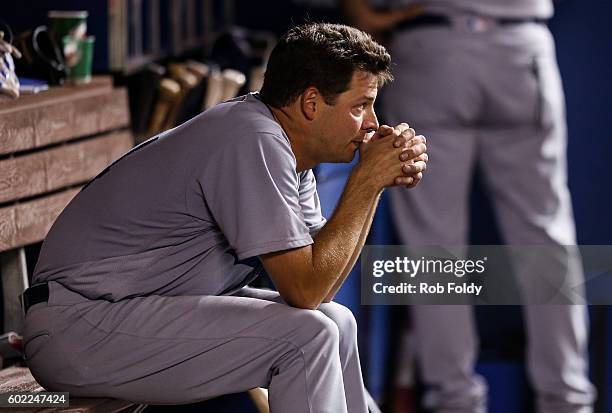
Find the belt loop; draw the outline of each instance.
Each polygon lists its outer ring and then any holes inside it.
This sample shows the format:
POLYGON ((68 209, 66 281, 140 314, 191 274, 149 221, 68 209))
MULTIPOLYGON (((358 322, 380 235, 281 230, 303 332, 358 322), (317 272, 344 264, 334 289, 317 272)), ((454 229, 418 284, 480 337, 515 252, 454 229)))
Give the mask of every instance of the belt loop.
POLYGON ((25 290, 21 294, 20 293, 18 297, 19 299, 20 305, 22 312, 22 314, 25 318, 26 312, 26 310, 24 302, 24 295, 27 290, 27 289, 25 290))
POLYGON ((453 28, 462 31, 473 33, 481 33, 489 31, 493 28, 499 24, 492 18, 474 14, 463 14, 461 15, 453 16, 451 20, 453 24, 453 28))

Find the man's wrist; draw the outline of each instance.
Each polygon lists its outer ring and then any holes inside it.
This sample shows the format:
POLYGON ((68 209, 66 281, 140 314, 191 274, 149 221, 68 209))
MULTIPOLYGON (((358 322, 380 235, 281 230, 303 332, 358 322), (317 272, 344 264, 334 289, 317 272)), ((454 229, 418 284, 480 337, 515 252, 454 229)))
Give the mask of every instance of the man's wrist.
POLYGON ((369 195, 375 196, 384 190, 384 185, 380 182, 376 173, 369 167, 360 162, 353 167, 347 185, 347 189, 353 185, 358 188, 358 190, 366 193, 369 195))

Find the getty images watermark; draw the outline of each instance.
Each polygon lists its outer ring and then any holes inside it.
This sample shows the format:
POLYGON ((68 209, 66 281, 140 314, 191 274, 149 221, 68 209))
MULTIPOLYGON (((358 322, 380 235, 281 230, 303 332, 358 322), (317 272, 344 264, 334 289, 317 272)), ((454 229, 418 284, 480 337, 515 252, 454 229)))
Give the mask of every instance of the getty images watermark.
MULTIPOLYGON (((415 259, 404 256, 389 260, 381 259, 372 261, 372 275, 376 278, 381 278, 387 274, 402 274, 413 279, 421 275, 428 275, 441 274, 461 279, 467 275, 482 274, 486 271, 485 264, 488 258, 486 256, 479 259, 452 259, 428 258, 422 257, 415 259)), ((483 287, 480 283, 472 281, 468 282, 437 282, 433 283, 424 281, 414 282, 404 282, 389 285, 380 280, 373 283, 373 292, 377 294, 441 294, 445 293, 452 294, 471 294, 478 296, 481 292, 483 287)))
POLYGON ((525 245, 521 246, 439 246, 419 247, 397 246, 365 246, 361 256, 361 289, 362 303, 366 305, 381 304, 395 305, 418 304, 569 304, 612 304, 612 246, 569 246, 525 245))

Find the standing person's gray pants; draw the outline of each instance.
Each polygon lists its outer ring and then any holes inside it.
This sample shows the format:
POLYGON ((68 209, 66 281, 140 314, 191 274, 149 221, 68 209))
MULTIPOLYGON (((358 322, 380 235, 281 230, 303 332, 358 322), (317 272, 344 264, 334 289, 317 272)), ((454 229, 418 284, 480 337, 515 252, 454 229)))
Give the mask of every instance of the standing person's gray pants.
MULTIPOLYGON (((395 81, 383 94, 384 120, 391 124, 407 119, 416 130, 428 137, 428 175, 422 185, 410 192, 399 188, 390 189, 393 220, 402 243, 409 245, 463 245, 467 242, 470 186, 475 165, 481 165, 505 242, 512 245, 553 245, 562 252, 576 241, 566 170, 566 131, 563 92, 556 62, 553 39, 544 24, 519 23, 494 27, 484 32, 468 32, 445 26, 427 27, 396 33, 391 52, 396 62, 395 81)), ((486 384, 473 370, 478 350, 472 308, 468 306, 413 306, 412 313, 417 357, 427 389, 424 403, 436 412, 481 412, 486 402, 486 384)), ((585 307, 577 305, 525 307, 525 319, 529 345, 527 355, 529 375, 537 394, 539 413, 591 412, 595 391, 587 376, 587 324, 585 307)), ((582 275, 579 258, 567 255, 566 268, 560 270, 559 279, 567 273, 577 286, 582 275)), ((518 282, 528 299, 530 279, 521 279, 519 270, 518 282)))
POLYGON ((364 389, 358 356, 356 323, 352 314, 347 308, 335 303, 322 304, 319 310, 297 309, 282 303, 277 292, 244 288, 232 296, 154 296, 130 298, 114 303, 102 300, 90 300, 65 288, 56 282, 49 282, 50 302, 33 305, 26 315, 25 352, 32 374, 47 390, 66 391, 75 396, 109 397, 154 404, 184 404, 259 387, 269 388, 271 412, 317 413, 367 412, 364 389))

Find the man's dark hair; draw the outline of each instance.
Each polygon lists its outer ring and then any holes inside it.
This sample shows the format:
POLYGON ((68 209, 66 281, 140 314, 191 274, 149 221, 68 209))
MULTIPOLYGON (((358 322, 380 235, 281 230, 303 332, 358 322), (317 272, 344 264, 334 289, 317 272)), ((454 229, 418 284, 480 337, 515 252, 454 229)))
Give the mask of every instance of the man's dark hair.
POLYGON ((338 94, 348 90, 353 73, 357 70, 368 72, 378 77, 379 87, 393 78, 390 71, 391 57, 385 48, 373 40, 370 35, 358 29, 344 25, 324 23, 310 23, 291 28, 279 41, 272 51, 268 62, 263 85, 260 94, 263 101, 271 106, 279 108, 290 104, 309 87, 313 86, 318 89, 327 104, 334 105, 338 94))

